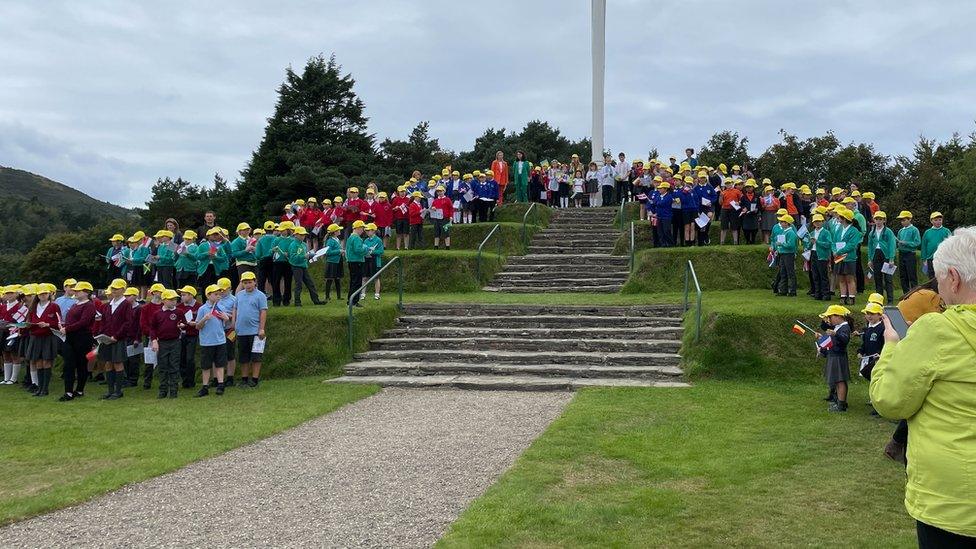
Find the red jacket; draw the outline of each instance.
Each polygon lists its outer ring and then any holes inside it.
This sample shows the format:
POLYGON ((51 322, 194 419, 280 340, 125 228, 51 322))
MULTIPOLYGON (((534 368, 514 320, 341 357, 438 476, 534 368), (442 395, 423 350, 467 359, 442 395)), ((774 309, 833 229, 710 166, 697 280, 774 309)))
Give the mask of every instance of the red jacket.
POLYGON ((151 324, 154 314, 162 308, 162 302, 158 303, 159 304, 148 301, 139 307, 141 310, 138 324, 142 335, 147 337, 150 333, 151 324))
POLYGON ((450 221, 453 217, 454 211, 453 201, 445 196, 434 199, 431 205, 432 208, 436 208, 442 210, 443 214, 443 219, 450 221))
POLYGON ((308 207, 303 209, 300 215, 300 224, 307 229, 313 228, 320 219, 322 215, 322 211, 315 208, 308 207))
POLYGON ((110 302, 105 304, 102 314, 102 320, 100 329, 100 333, 110 336, 119 341, 124 340, 128 333, 130 323, 134 314, 132 307, 124 298, 113 313, 110 302))
POLYGON ((29 311, 27 321, 32 324, 29 331, 31 336, 36 337, 43 337, 51 335, 51 327, 56 327, 60 324, 61 316, 59 306, 50 300, 42 313, 38 314, 37 309, 29 311), (33 326, 34 323, 48 323, 50 327, 43 327, 33 326))
POLYGON ((95 302, 91 300, 83 304, 76 304, 72 306, 63 321, 65 332, 84 332, 82 331, 94 332, 93 327, 95 324, 95 316, 97 309, 95 302))
POLYGON ((373 206, 372 210, 374 215, 374 223, 380 228, 385 228, 391 226, 394 217, 394 213, 392 205, 389 201, 384 201, 382 202, 376 202, 373 206))
POLYGON ((184 329, 185 334, 190 337, 196 337, 199 333, 192 322, 187 322, 185 316, 188 311, 192 312, 191 318, 195 320, 197 312, 201 305, 196 300, 190 305, 179 303, 177 307, 181 317, 181 321, 185 324, 184 329))
POLYGON ((143 306, 139 305, 135 305, 133 308, 133 314, 127 330, 126 338, 132 341, 136 341, 141 340, 142 334, 141 323, 143 306))
POLYGON ((161 309, 155 311, 149 323, 150 327, 149 338, 165 341, 170 341, 179 339, 180 335, 180 324, 185 323, 185 319, 177 308, 170 310, 161 309))
POLYGON ((96 318, 91 327, 92 334, 95 335, 99 334, 103 322, 102 318, 104 318, 103 314, 107 306, 105 302, 93 297, 91 300, 94 306, 96 314, 96 318))
POLYGON ((359 198, 350 199, 345 202, 343 208, 343 225, 350 225, 355 221, 361 219, 361 211, 368 206, 365 201, 359 198))
POLYGON ((373 221, 375 215, 374 212, 374 208, 376 204, 375 200, 371 203, 367 200, 362 200, 362 208, 360 214, 360 219, 367 223, 373 221))
POLYGON ((422 205, 415 202, 410 202, 408 209, 408 217, 410 225, 414 225, 423 224, 423 219, 422 215, 423 209, 422 205))
POLYGON ((393 220, 403 219, 407 218, 407 212, 404 212, 401 206, 407 206, 409 209, 409 205, 412 202, 410 197, 404 196, 395 196, 392 202, 392 210, 393 220))

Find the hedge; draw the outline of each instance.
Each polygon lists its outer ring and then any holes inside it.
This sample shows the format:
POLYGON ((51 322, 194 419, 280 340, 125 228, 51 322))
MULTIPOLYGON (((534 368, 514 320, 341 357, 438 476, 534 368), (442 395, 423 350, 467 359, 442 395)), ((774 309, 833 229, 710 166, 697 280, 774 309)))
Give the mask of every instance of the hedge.
MULTIPOLYGON (((495 222, 504 222, 517 223, 521 226, 524 215, 530 205, 526 203, 521 203, 507 202, 495 208, 495 222)), ((548 226, 553 212, 552 208, 538 202, 527 219, 527 223, 534 224, 544 227, 548 226)))
MULTIPOLYGON (((527 245, 537 231, 541 229, 540 225, 526 224, 526 240, 524 245, 522 238, 522 225, 520 220, 518 223, 510 222, 497 222, 499 229, 483 249, 493 252, 497 250, 497 240, 501 241, 503 255, 521 255, 525 253, 527 245)), ((450 231, 452 250, 476 250, 480 244, 495 225, 495 221, 487 223, 461 224, 452 224, 450 231)), ((430 225, 424 225, 423 246, 416 249, 425 250, 433 250, 434 228, 430 225)), ((390 247, 394 246, 395 240, 392 236, 389 240, 390 247)))

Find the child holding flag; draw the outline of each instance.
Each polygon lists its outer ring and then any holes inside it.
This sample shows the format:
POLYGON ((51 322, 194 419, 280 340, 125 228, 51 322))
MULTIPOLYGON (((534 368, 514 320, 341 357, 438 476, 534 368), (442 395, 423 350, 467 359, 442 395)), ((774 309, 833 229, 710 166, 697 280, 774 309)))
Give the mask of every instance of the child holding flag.
MULTIPOLYGON (((861 344, 858 349, 859 367, 859 374, 870 382, 872 370, 879 358, 885 344, 884 333, 885 327, 882 320, 883 308, 881 304, 870 301, 861 312, 865 315, 866 326, 859 334, 861 338, 861 344)), ((872 407, 871 415, 879 415, 872 407)))
POLYGON ((122 254, 124 246, 125 238, 122 234, 115 234, 109 239, 110 245, 104 256, 107 266, 108 273, 107 280, 110 281, 116 278, 123 278, 122 266, 124 262, 122 254))
POLYGON ((850 320, 850 312, 846 307, 839 305, 830 305, 824 313, 820 316, 829 327, 824 334, 818 334, 817 346, 821 353, 826 356, 827 360, 824 374, 826 382, 832 393, 836 395, 836 400, 831 403, 828 410, 832 412, 847 412, 847 406, 848 382, 850 378, 850 371, 847 350, 851 335, 850 320))
POLYGON ((824 218, 822 214, 817 213, 812 216, 813 229, 808 234, 809 242, 811 270, 813 274, 812 295, 815 300, 830 301, 830 286, 828 270, 833 244, 831 232, 824 227, 824 218))
MULTIPOLYGON (((17 338, 18 328, 8 327, 1 331, 2 341, 0 341, 3 351, 4 378, 2 384, 7 385, 15 384, 21 370, 21 358, 17 352, 17 338)), ((3 287, 3 302, 0 306, 0 321, 10 324, 18 322, 15 317, 23 306, 18 297, 19 288, 15 284, 3 287)))
POLYGON ((404 185, 398 188, 392 203, 393 217, 393 222, 396 235, 396 249, 400 250, 402 245, 404 249, 409 249, 410 240, 409 233, 409 227, 408 210, 411 202, 411 198, 407 196, 407 187, 404 185))
POLYGON ((198 265, 197 254, 197 233, 192 230, 186 230, 183 234, 183 240, 176 250, 177 259, 175 264, 176 274, 176 284, 180 286, 196 286, 198 265))
POLYGON ((436 193, 436 197, 431 204, 430 209, 430 214, 433 220, 434 230, 434 248, 439 250, 440 239, 443 238, 446 250, 450 250, 450 232, 451 224, 454 214, 453 202, 445 194, 445 189, 442 185, 435 188, 436 193))
POLYGON ((332 284, 335 283, 336 293, 336 299, 341 299, 341 280, 343 276, 342 256, 344 252, 339 237, 342 229, 338 224, 332 223, 327 229, 328 237, 325 243, 326 248, 325 283, 325 303, 328 303, 330 296, 332 284))
POLYGON ((196 311, 200 308, 200 304, 196 301, 197 291, 195 287, 188 285, 179 290, 181 301, 177 307, 178 313, 182 320, 181 326, 182 334, 180 340, 180 371, 183 389, 195 387, 196 363, 195 357, 197 349, 199 333, 195 326, 196 311))
POLYGON ((223 395, 225 390, 224 374, 227 363, 227 342, 224 327, 224 321, 230 317, 221 311, 218 305, 221 295, 221 288, 213 283, 204 290, 208 301, 198 309, 194 326, 199 332, 199 340, 201 351, 202 386, 196 397, 203 397, 209 395, 209 386, 212 369, 217 380, 216 395, 223 395))

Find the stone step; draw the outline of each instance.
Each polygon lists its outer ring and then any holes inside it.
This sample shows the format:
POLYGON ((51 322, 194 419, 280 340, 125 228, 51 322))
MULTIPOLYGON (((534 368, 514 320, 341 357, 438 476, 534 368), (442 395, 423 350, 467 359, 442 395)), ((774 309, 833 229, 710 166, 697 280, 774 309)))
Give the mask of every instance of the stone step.
POLYGON ((587 254, 599 255, 601 254, 610 255, 614 249, 614 245, 598 245, 576 246, 548 245, 543 246, 531 244, 527 249, 528 254, 566 255, 587 254))
POLYGON ((450 362, 512 364, 538 364, 542 363, 590 365, 613 365, 678 366, 680 362, 680 354, 669 352, 594 352, 572 351, 554 353, 550 351, 508 351, 498 350, 427 349, 423 350, 373 350, 355 355, 355 360, 395 360, 417 362, 450 362))
POLYGON ((529 375, 549 377, 578 378, 620 378, 674 380, 682 375, 681 369, 674 366, 596 366, 556 364, 474 364, 455 362, 438 363, 422 362, 407 362, 395 360, 374 360, 376 361, 354 362, 344 367, 346 376, 406 375, 420 376, 427 375, 461 375, 472 374, 513 376, 518 375, 529 375))
POLYGON ((620 231, 608 229, 590 230, 581 230, 565 229, 557 227, 551 227, 546 229, 536 232, 534 236, 572 236, 585 234, 587 237, 598 238, 606 240, 616 240, 620 235, 620 231))
POLYGON ((544 276, 527 276, 528 273, 516 273, 496 276, 492 285, 525 285, 552 287, 562 287, 577 288, 584 292, 586 288, 599 286, 620 285, 626 282, 627 277, 594 277, 564 278, 577 274, 571 271, 563 274, 549 273, 542 273, 544 276))
POLYGON ((601 231, 605 231, 617 229, 619 234, 619 227, 615 227, 612 223, 587 223, 569 222, 557 223, 550 223, 549 228, 554 229, 582 231, 590 230, 601 231))
POLYGON ((603 262, 599 262, 591 265, 574 265, 570 268, 565 263, 534 265, 536 264, 512 263, 507 264, 499 274, 516 273, 560 273, 569 270, 575 275, 584 276, 629 276, 630 272, 626 265, 609 265, 603 262))
POLYGON ((530 265, 613 265, 621 266, 629 264, 629 257, 625 256, 615 256, 607 254, 554 254, 545 253, 520 256, 509 256, 507 264, 530 265))
POLYGON ((536 235, 529 244, 530 247, 549 247, 553 246, 562 247, 585 248, 592 248, 596 247, 600 248, 613 249, 614 245, 613 240, 596 239, 565 236, 560 236, 540 237, 536 235))
POLYGON ((482 331, 493 329, 509 329, 517 331, 527 329, 554 329, 577 328, 583 330, 602 329, 609 326, 616 333, 632 330, 639 330, 641 334, 646 330, 661 327, 680 331, 682 322, 680 317, 664 316, 627 317, 621 316, 584 316, 560 314, 542 314, 529 316, 494 314, 467 317, 463 313, 452 317, 415 314, 400 317, 397 325, 410 330, 429 328, 438 330, 471 329, 482 331))
MULTIPOLYGON (((492 336, 502 338, 522 337, 541 338, 617 339, 623 334, 635 333, 632 325, 621 326, 611 321, 621 319, 614 317, 602 317, 607 320, 605 325, 592 324, 587 327, 507 327, 461 326, 435 326, 421 322, 400 324, 401 327, 388 330, 384 333, 383 338, 411 338, 416 337, 429 338, 452 337, 483 337, 492 336)), ((681 325, 654 325, 642 324, 636 334, 640 337, 667 339, 681 339, 683 332, 681 325)), ((641 321, 646 319, 635 319, 641 321)))
POLYGON ((681 341, 672 339, 587 339, 573 338, 561 339, 510 337, 437 337, 430 338, 416 337, 384 338, 373 339, 371 349, 382 351, 389 350, 409 351, 436 350, 440 351, 461 350, 481 351, 494 350, 539 352, 547 351, 560 352, 653 353, 658 352, 678 352, 681 347, 681 341))
POLYGON ((428 376, 344 376, 326 381, 330 383, 345 383, 379 385, 389 387, 428 388, 443 388, 477 390, 540 391, 569 391, 585 387, 659 387, 663 388, 690 387, 687 383, 679 381, 664 381, 637 379, 599 378, 557 378, 538 376, 438 375, 428 376))
POLYGON ((449 325, 456 318, 468 316, 487 316, 528 317, 546 315, 563 317, 572 316, 591 319, 595 317, 624 319, 656 317, 670 317, 679 322, 683 314, 681 306, 664 304, 630 305, 561 305, 539 304, 453 303, 410 303, 404 305, 403 314, 407 316, 423 315, 445 317, 451 317, 443 321, 449 325))
POLYGON ((483 287, 482 291, 504 293, 527 294, 568 293, 577 293, 585 291, 587 293, 618 293, 622 287, 623 284, 598 286, 592 286, 581 288, 575 287, 564 287, 556 286, 552 287, 542 286, 510 285, 500 283, 483 287))

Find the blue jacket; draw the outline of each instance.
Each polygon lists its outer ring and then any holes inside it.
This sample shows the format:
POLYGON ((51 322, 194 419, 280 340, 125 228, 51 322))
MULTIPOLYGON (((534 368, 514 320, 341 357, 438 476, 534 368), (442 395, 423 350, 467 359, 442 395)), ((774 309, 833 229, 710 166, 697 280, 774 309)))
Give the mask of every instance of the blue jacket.
POLYGON ((700 208, 709 208, 714 211, 718 200, 718 195, 714 188, 711 185, 708 184, 704 185, 696 185, 693 190, 697 200, 696 200, 700 208), (701 199, 703 198, 709 200, 711 203, 707 206, 702 206, 701 199))
POLYGON ((482 183, 479 181, 475 183, 473 189, 475 195, 479 198, 487 198, 495 200, 498 200, 499 187, 497 182, 491 178, 482 183))
POLYGON ((683 190, 679 191, 681 200, 682 210, 691 211, 698 211, 700 204, 700 202, 694 188, 687 191, 683 190))
POLYGON ((672 219, 672 202, 676 197, 674 193, 669 191, 664 194, 659 194, 654 204, 654 212, 659 219, 672 219))

